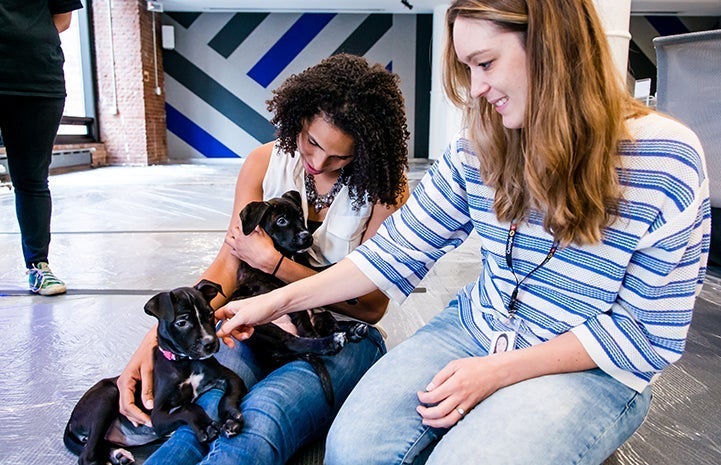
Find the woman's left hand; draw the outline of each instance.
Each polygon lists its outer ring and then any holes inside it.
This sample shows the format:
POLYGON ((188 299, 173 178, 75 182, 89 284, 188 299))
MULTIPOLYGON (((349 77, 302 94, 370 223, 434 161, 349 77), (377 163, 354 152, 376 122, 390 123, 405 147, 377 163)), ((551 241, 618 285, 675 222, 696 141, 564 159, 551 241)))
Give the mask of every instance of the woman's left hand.
POLYGON ((225 243, 230 247, 232 255, 254 268, 265 270, 276 262, 279 252, 277 252, 269 235, 261 228, 257 227, 249 235, 245 235, 242 231, 238 222, 237 222, 228 229, 225 238, 225 243))
POLYGON ((484 399, 501 387, 500 378, 496 375, 499 366, 495 363, 499 356, 473 357, 458 359, 449 363, 434 377, 425 390, 418 392, 418 397, 421 403, 416 409, 423 419, 422 424, 436 428, 448 428, 456 424, 467 413, 484 399))

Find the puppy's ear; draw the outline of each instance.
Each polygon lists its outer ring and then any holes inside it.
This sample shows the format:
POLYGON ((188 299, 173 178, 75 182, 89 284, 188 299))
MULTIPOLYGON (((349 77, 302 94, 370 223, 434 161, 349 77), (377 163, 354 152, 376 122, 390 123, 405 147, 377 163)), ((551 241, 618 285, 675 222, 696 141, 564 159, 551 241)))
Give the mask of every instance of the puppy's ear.
POLYGON ((154 316, 160 320, 172 320, 175 314, 172 294, 169 292, 162 292, 152 297, 145 305, 144 309, 147 314, 154 316))
POLYGON ((203 279, 194 286, 194 288, 201 292, 206 301, 206 302, 210 303, 218 294, 225 296, 220 285, 214 282, 204 279, 203 279))
POLYGON ((246 205, 240 213, 240 217, 242 225, 243 234, 248 235, 260 224, 270 208, 270 204, 266 202, 257 201, 255 202, 251 202, 246 205))
POLYGON ((282 197, 292 202, 299 210, 302 209, 301 196, 298 190, 290 190, 283 194, 282 197))

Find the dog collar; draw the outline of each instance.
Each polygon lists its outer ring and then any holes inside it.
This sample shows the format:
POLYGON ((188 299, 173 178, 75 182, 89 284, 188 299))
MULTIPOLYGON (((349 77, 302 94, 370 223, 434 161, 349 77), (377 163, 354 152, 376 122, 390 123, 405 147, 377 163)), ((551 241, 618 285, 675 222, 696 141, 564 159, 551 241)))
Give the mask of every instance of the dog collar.
POLYGON ((158 347, 160 351, 165 358, 170 361, 174 361, 179 359, 179 356, 176 354, 159 346, 160 347, 158 347))

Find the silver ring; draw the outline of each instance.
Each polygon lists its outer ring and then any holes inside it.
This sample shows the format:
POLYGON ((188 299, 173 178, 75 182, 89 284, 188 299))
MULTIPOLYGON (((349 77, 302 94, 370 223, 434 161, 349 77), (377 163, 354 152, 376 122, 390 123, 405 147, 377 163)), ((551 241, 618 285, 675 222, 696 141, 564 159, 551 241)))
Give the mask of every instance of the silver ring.
POLYGON ((466 413, 464 409, 462 407, 458 407, 456 410, 458 414, 462 417, 464 417, 466 413))

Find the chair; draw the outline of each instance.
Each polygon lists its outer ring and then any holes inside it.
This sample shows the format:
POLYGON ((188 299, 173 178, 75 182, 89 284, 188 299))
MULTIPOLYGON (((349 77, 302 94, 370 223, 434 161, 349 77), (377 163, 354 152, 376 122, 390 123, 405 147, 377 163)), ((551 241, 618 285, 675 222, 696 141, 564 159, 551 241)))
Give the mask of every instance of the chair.
POLYGON ((653 38, 657 59, 657 87, 656 108, 678 119, 695 131, 700 140, 704 150, 709 178, 710 194, 712 210, 712 237, 710 261, 721 267, 721 29, 653 38))

